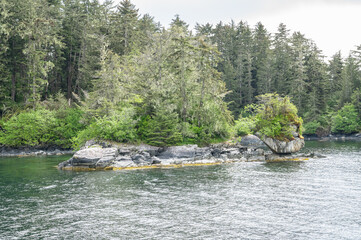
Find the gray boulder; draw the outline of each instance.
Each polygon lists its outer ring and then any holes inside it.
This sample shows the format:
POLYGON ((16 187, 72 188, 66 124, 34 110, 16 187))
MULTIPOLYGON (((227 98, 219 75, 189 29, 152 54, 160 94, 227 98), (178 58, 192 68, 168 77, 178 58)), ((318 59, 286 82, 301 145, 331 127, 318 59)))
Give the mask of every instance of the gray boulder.
POLYGON ((103 151, 101 147, 100 146, 96 146, 94 147, 88 148, 80 150, 75 153, 73 157, 72 164, 74 166, 88 166, 95 165, 100 158, 102 158, 103 154, 103 151))
POLYGON ((86 166, 93 167, 93 166, 102 168, 107 166, 111 164, 115 159, 118 155, 118 151, 117 148, 103 148, 99 146, 93 146, 88 148, 77 151, 74 155, 72 159, 72 165, 75 166, 86 166))
POLYGON ((97 161, 96 166, 98 168, 104 168, 112 164, 118 155, 118 149, 116 148, 103 148, 102 151, 102 157, 97 161))
POLYGON ((137 146, 136 145, 136 150, 141 152, 145 152, 150 154, 150 156, 154 156, 158 155, 161 150, 161 148, 159 147, 149 145, 145 144, 141 144, 137 146))
POLYGON ((135 167, 137 166, 131 159, 129 160, 127 160, 117 161, 112 164, 112 167, 116 168, 120 168, 135 167))
POLYGON ((157 157, 153 156, 152 158, 151 156, 151 164, 161 164, 162 163, 160 159, 157 157))
POLYGON ((169 147, 164 151, 157 156, 157 157, 161 159, 180 158, 193 158, 196 156, 196 152, 198 152, 198 148, 199 149, 197 145, 186 145, 184 146, 175 146, 169 147))
POLYGON ((139 166, 144 166, 151 165, 153 161, 149 153, 147 152, 140 152, 142 153, 138 153, 132 156, 131 157, 132 161, 139 166))
POLYGON ((258 147, 265 146, 261 139, 254 135, 251 135, 251 134, 242 137, 240 142, 242 146, 250 147, 254 147, 254 148, 258 147))
POLYGON ((265 161, 265 153, 263 149, 254 149, 250 148, 245 152, 244 152, 243 156, 246 160, 246 161, 250 162, 259 161, 265 161))
POLYGON ((297 152, 303 148, 305 144, 304 139, 302 139, 299 137, 294 138, 294 140, 288 141, 282 141, 268 137, 261 137, 262 141, 275 153, 282 154, 294 153, 297 152))

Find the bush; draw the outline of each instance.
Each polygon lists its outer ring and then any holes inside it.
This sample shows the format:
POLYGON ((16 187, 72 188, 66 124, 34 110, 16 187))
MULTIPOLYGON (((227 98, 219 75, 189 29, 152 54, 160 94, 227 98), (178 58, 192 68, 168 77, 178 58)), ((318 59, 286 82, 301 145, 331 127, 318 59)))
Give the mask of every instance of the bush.
POLYGON ((360 129, 360 125, 358 117, 358 114, 353 104, 347 104, 341 109, 337 112, 337 115, 332 118, 332 132, 335 133, 343 133, 348 134, 358 132, 360 129))
POLYGON ((242 118, 242 116, 239 120, 235 121, 235 125, 234 128, 237 136, 242 136, 247 135, 252 133, 256 126, 256 123, 254 119, 250 117, 248 117, 242 118))
POLYGON ((15 115, 14 115, 7 121, 3 123, 3 130, 0 134, 0 143, 7 146, 17 147, 18 146, 35 146, 47 144, 53 144, 55 141, 57 136, 54 134, 54 130, 57 126, 57 120, 55 116, 55 112, 44 109, 38 110, 32 110, 15 115))
POLYGON ((135 127, 137 122, 134 118, 135 118, 135 112, 134 108, 124 108, 122 111, 113 113, 113 115, 109 116, 105 116, 97 119, 92 123, 85 129, 78 134, 73 140, 73 146, 77 149, 87 141, 91 139, 107 140, 119 142, 131 142, 135 140, 137 136, 135 127))
POLYGON ((77 136, 78 133, 85 128, 85 124, 83 123, 82 122, 83 113, 80 109, 76 108, 68 108, 66 109, 57 111, 56 113, 57 125, 55 129, 54 130, 56 136, 55 145, 61 146, 66 148, 70 148, 72 144, 72 139, 77 136))
POLYGON ((79 131, 84 128, 84 125, 80 123, 82 112, 74 107, 57 111, 53 110, 42 109, 32 110, 14 115, 2 123, 2 131, 0 131, 0 144, 13 147, 24 146, 56 145, 61 147, 68 148, 71 146, 71 139, 76 136, 79 131))
POLYGON ((217 138, 212 138, 211 134, 207 128, 203 126, 198 126, 194 124, 184 123, 183 121, 182 126, 183 144, 196 144, 200 145, 200 146, 209 144, 211 142, 217 138))
POLYGON ((178 144, 182 142, 182 135, 180 131, 180 127, 178 121, 178 117, 176 113, 168 110, 159 110, 153 118, 148 121, 147 129, 144 133, 146 142, 151 145, 158 146, 168 146, 178 144))
POLYGON ((256 114, 254 117, 256 125, 256 129, 261 135, 282 140, 292 140, 293 138, 292 132, 296 131, 302 136, 302 118, 298 117, 297 113, 297 109, 295 105, 291 103, 289 97, 281 97, 277 94, 265 94, 257 97, 259 102, 257 106, 253 106, 251 107, 256 114))
POLYGON ((304 125, 304 134, 316 134, 318 129, 321 127, 321 123, 316 120, 313 121, 309 122, 305 124, 304 125))

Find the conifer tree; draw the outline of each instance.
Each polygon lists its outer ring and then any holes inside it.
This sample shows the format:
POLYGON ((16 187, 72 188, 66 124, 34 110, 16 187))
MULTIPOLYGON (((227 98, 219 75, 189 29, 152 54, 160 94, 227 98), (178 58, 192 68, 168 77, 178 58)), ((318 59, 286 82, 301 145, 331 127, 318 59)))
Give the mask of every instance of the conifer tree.
POLYGON ((57 28, 53 27, 54 23, 52 16, 51 8, 49 8, 46 0, 36 0, 34 1, 26 2, 26 5, 27 13, 23 23, 26 29, 23 36, 25 40, 25 47, 23 51, 27 60, 26 64, 27 66, 27 73, 28 85, 31 90, 29 93, 29 99, 32 103, 34 107, 40 99, 41 94, 48 82, 48 74, 55 65, 49 57, 51 46, 59 45, 60 43, 57 33, 57 28))
POLYGON ((328 68, 329 80, 328 87, 329 85, 329 92, 332 93, 328 95, 328 105, 332 108, 330 109, 334 109, 338 106, 338 102, 341 96, 342 84, 342 74, 344 66, 343 60, 341 56, 341 52, 340 51, 335 54, 334 54, 329 62, 328 68))
POLYGON ((302 112, 305 110, 307 99, 307 78, 305 61, 305 57, 307 49, 307 41, 304 37, 300 32, 297 32, 292 35, 291 40, 291 51, 292 61, 291 68, 290 85, 290 89, 289 93, 298 109, 302 112))
POLYGON ((243 104, 247 105, 252 103, 254 99, 254 81, 252 73, 253 68, 252 67, 253 63, 252 62, 252 33, 250 28, 248 24, 241 21, 238 27, 239 29, 239 38, 238 42, 239 46, 239 53, 237 61, 238 65, 238 75, 240 87, 240 100, 243 104))
MULTIPOLYGON (((9 31, 10 26, 8 24, 8 20, 10 12, 9 9, 9 3, 5 0, 0 0, 0 86, 1 84, 0 93, 0 102, 5 102, 8 98, 9 92, 8 88, 10 85, 8 80, 9 78, 9 73, 6 66, 8 60, 6 56, 6 52, 8 47, 8 40, 10 32, 9 31)), ((11 97, 14 102, 15 99, 15 95, 11 97)), ((3 106, 0 106, 0 112, 1 110, 3 106)))
POLYGON ((357 61, 351 54, 346 58, 345 63, 345 65, 342 74, 342 92, 340 100, 340 106, 342 106, 346 103, 350 103, 353 90, 356 88, 360 80, 359 67, 357 63, 357 61))
POLYGON ((116 12, 113 13, 111 17, 109 38, 110 44, 109 46, 112 51, 120 56, 129 54, 133 50, 140 46, 138 44, 139 28, 138 23, 139 17, 138 10, 133 3, 129 0, 122 0, 117 6, 116 12))
POLYGON ((272 82, 273 82, 271 91, 274 91, 280 94, 287 94, 289 91, 290 75, 291 61, 290 56, 289 35, 289 31, 284 24, 281 23, 278 28, 278 30, 274 37, 273 46, 274 46, 273 57, 273 67, 272 65, 273 73, 273 78, 272 82))
POLYGON ((326 92, 327 80, 327 71, 326 66, 322 58, 321 51, 312 43, 310 52, 306 58, 306 64, 308 84, 308 89, 309 87, 308 94, 309 94, 308 99, 308 113, 307 111, 308 116, 305 120, 313 120, 315 119, 325 112, 326 108, 326 98, 327 90, 326 92))
POLYGON ((271 54, 270 47, 271 43, 269 34, 262 23, 258 22, 253 31, 253 43, 252 60, 253 58, 252 65, 253 63, 252 70, 252 75, 257 87, 254 95, 266 94, 271 92, 271 83, 272 79, 271 70, 271 54))

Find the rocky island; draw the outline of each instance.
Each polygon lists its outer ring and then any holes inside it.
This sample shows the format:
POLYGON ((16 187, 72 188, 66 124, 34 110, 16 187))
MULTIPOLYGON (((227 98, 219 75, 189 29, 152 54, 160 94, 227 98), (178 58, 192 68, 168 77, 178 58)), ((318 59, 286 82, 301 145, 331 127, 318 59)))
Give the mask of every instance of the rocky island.
MULTIPOLYGON (((294 154, 293 151, 278 153, 268 150, 267 148, 259 138, 253 135, 248 135, 239 142, 235 143, 227 143, 215 144, 205 147, 200 147, 196 145, 191 145, 164 147, 157 147, 144 144, 138 145, 118 145, 106 142, 89 141, 83 148, 75 153, 72 158, 59 164, 58 167, 61 170, 87 171, 92 170, 118 170, 152 168, 162 168, 205 165, 213 165, 234 162, 260 162, 279 161, 306 160, 311 157, 315 157, 315 154, 294 154)), ((303 139, 299 139, 295 146, 304 145, 303 139)), ((286 148, 290 151, 292 144, 288 143, 286 148)))

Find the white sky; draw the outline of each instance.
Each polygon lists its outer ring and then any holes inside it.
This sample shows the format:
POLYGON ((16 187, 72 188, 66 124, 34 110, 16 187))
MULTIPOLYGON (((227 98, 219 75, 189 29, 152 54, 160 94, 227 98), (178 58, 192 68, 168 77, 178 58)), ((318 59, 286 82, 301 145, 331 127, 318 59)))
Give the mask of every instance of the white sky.
POLYGON ((272 33, 276 32, 279 23, 284 23, 292 31, 299 31, 308 38, 313 39, 325 55, 329 57, 340 50, 345 58, 348 55, 350 50, 355 50, 357 45, 361 45, 361 0, 255 0, 147 0, 130 0, 136 6, 141 14, 149 13, 152 16, 164 26, 168 26, 175 14, 179 14, 181 19, 185 21, 193 27, 197 22, 201 24, 210 23, 215 24, 221 21, 227 24, 232 19, 237 23, 242 20, 247 22, 253 27, 259 20, 265 25, 268 31, 272 33))

